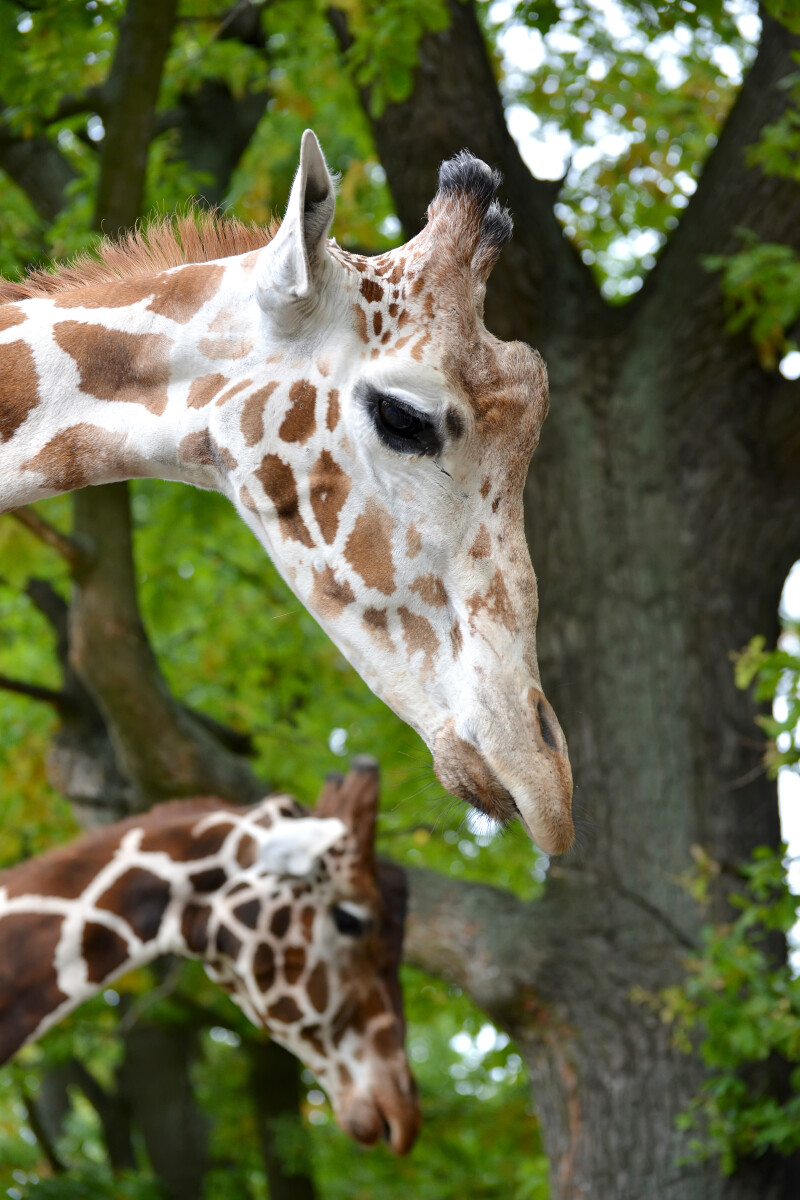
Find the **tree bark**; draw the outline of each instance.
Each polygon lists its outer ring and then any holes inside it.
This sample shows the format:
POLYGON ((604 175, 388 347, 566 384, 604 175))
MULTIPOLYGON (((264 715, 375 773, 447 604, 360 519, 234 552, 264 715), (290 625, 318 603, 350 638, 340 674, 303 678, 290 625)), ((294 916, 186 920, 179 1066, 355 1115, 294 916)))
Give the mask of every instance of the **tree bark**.
POLYGON ((141 1130, 152 1167, 169 1200, 197 1200, 202 1195, 203 1181, 207 1167, 207 1144, 208 1122, 197 1106, 190 1078, 190 1068, 198 1052, 196 1030, 169 1025, 161 1026, 140 1021, 125 1034, 125 1058, 119 1073, 119 1092, 129 1106, 132 1119, 141 1130))
POLYGON ((246 1047, 251 1063, 251 1087, 256 1109, 258 1135, 267 1176, 270 1200, 315 1200, 316 1192, 308 1167, 311 1157, 310 1139, 300 1117, 300 1063, 288 1051, 272 1041, 253 1042, 246 1047), (289 1141, 294 1152, 287 1160, 284 1147, 289 1141))

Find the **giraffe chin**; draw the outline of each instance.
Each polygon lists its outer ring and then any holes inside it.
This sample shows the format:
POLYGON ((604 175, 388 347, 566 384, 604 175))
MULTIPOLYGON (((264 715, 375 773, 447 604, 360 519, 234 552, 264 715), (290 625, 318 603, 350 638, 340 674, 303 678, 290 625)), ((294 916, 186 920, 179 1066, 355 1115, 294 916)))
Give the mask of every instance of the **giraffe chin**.
POLYGON ((574 826, 571 813, 572 777, 568 757, 556 749, 536 755, 535 783, 533 787, 511 783, 512 771, 495 769, 475 746, 456 733, 453 721, 447 721, 438 734, 433 745, 434 770, 442 785, 449 791, 493 819, 505 824, 518 817, 530 838, 548 855, 559 855, 570 849, 574 840, 574 826), (512 784, 508 788, 502 781, 503 776, 512 784))
POLYGON ((364 1093, 356 1093, 336 1107, 336 1120, 343 1131, 361 1145, 372 1146, 382 1139, 396 1155, 402 1156, 408 1153, 416 1141, 420 1124, 419 1108, 415 1101, 402 1101, 380 1104, 364 1093))

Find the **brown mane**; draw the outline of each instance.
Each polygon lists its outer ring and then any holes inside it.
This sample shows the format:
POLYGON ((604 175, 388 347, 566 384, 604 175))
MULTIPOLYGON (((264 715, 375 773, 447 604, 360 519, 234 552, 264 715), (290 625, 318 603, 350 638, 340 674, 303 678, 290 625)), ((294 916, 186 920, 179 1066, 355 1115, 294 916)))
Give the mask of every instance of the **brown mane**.
POLYGON ((55 265, 54 269, 36 268, 20 281, 0 280, 0 302, 13 302, 60 293, 99 283, 109 283, 156 274, 179 265, 206 262, 259 249, 269 242, 277 230, 277 222, 263 226, 222 215, 219 211, 194 208, 183 214, 157 218, 115 239, 103 238, 97 246, 68 262, 55 265))

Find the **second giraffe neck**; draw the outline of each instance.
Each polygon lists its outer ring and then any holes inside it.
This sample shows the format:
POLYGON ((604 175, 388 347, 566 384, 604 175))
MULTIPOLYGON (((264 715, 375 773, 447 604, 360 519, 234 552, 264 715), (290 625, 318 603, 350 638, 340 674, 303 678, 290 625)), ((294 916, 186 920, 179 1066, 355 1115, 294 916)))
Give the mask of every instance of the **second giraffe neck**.
POLYGON ((20 1046, 43 1032, 123 972, 169 952, 191 953, 190 902, 197 886, 212 888, 226 878, 216 854, 222 836, 219 828, 192 842, 193 830, 205 809, 192 804, 177 806, 173 818, 154 823, 146 817, 98 832, 82 842, 80 857, 69 846, 9 870, 0 877, 0 1063, 20 1046))

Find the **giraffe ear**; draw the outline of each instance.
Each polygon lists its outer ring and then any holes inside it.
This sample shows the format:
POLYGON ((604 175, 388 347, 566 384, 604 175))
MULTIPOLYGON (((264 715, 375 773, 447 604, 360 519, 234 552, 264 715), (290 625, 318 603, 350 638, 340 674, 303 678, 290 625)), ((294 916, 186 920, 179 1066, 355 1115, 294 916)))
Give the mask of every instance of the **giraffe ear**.
POLYGON ((302 138, 299 164, 283 221, 274 237, 261 252, 258 268, 257 295, 261 307, 271 312, 289 302, 308 299, 320 285, 325 253, 324 245, 334 216, 335 204, 334 184, 315 133, 306 129, 302 138))
POLYGON ((305 818, 279 819, 270 827, 259 849, 258 866, 264 873, 302 877, 310 873, 319 857, 332 847, 347 831, 345 824, 338 818, 303 817, 305 818))

